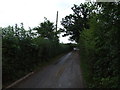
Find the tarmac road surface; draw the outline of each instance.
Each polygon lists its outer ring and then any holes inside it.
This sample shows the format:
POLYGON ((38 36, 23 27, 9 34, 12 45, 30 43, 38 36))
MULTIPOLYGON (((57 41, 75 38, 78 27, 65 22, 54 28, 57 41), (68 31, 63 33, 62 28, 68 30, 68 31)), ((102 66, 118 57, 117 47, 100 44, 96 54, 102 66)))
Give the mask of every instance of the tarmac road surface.
POLYGON ((14 88, 84 88, 84 84, 81 71, 80 66, 80 60, 79 55, 77 51, 73 51, 71 52, 70 52, 59 59, 54 63, 53 64, 46 67, 42 70, 35 73, 26 79, 22 81, 13 87, 14 88))

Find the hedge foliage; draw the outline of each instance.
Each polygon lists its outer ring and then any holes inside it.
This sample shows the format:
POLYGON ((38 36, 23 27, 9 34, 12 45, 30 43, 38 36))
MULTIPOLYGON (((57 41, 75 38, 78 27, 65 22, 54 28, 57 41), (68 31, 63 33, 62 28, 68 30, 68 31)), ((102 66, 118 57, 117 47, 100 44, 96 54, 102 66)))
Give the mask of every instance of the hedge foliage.
POLYGON ((106 88, 120 88, 120 24, 120 3, 99 3, 97 4, 102 6, 102 11, 101 13, 93 14, 92 18, 89 21, 90 28, 88 29, 83 30, 83 31, 80 36, 80 40, 79 43, 81 52, 81 56, 85 63, 88 65, 90 72, 87 77, 90 77, 90 79, 88 79, 93 81, 85 81, 87 82, 89 87, 106 88))

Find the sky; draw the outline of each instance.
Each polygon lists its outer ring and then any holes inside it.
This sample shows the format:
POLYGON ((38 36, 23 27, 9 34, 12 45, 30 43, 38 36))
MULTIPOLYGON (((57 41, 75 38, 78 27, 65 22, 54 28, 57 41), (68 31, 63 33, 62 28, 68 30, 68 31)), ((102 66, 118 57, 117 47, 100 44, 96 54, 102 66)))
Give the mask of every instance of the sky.
MULTIPOLYGON (((0 27, 5 27, 9 25, 13 25, 12 26, 16 24, 17 22, 18 26, 22 21, 24 23, 24 27, 26 28, 30 27, 32 28, 39 25, 40 23, 44 21, 44 17, 45 17, 52 22, 56 23, 56 14, 58 10, 58 28, 63 27, 60 24, 60 22, 62 19, 63 18, 67 15, 71 14, 72 13, 71 6, 72 8, 73 4, 75 4, 80 5, 78 4, 83 3, 86 1, 84 0, 0 0, 0 27)), ((62 37, 62 35, 60 35, 60 42, 67 43, 69 43, 68 38, 70 37, 62 37)))

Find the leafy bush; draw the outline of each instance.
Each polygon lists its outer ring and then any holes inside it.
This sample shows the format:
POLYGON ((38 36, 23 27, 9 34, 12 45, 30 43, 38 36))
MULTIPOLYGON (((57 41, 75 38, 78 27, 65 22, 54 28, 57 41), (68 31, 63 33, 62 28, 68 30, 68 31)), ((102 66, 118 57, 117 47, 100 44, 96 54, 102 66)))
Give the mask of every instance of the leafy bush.
POLYGON ((84 57, 88 63, 89 66, 91 71, 91 78, 92 82, 87 86, 91 87, 96 87, 111 88, 120 87, 120 64, 119 66, 120 58, 119 56, 120 52, 119 53, 120 48, 119 35, 120 35, 118 22, 120 21, 120 18, 118 14, 116 13, 120 12, 118 8, 120 8, 119 5, 120 7, 119 3, 99 3, 97 4, 102 5, 102 12, 97 14, 91 18, 89 23, 90 25, 90 29, 85 30, 81 33, 80 40, 80 47, 82 51, 81 53, 85 53, 86 55, 86 57, 84 57), (112 8, 110 11, 109 8, 112 7, 112 8), (114 18, 115 17, 117 18, 114 18))

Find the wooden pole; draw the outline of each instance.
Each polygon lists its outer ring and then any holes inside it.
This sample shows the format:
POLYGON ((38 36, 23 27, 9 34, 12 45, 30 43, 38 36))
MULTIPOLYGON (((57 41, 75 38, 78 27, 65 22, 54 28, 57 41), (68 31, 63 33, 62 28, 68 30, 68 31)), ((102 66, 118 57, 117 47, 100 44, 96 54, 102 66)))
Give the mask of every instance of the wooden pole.
POLYGON ((57 10, 56 21, 56 31, 57 33, 57 29, 58 19, 58 12, 57 10))

